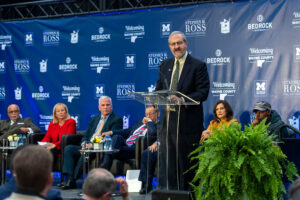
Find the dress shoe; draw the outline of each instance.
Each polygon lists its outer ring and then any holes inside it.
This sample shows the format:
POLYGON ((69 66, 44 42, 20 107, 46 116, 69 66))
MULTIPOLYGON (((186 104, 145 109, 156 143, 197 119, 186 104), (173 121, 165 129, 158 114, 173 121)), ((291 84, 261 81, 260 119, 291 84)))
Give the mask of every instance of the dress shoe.
POLYGON ((65 185, 65 184, 64 180, 63 182, 57 184, 57 187, 61 188, 61 187, 65 185))
POLYGON ((66 183, 60 188, 63 190, 72 189, 76 188, 76 182, 73 180, 68 179, 66 183))
POLYGON ((105 169, 110 170, 110 169, 112 162, 112 156, 113 155, 105 154, 102 162, 99 166, 100 168, 104 168, 105 169))
POLYGON ((146 194, 146 190, 143 188, 139 190, 139 194, 146 194))

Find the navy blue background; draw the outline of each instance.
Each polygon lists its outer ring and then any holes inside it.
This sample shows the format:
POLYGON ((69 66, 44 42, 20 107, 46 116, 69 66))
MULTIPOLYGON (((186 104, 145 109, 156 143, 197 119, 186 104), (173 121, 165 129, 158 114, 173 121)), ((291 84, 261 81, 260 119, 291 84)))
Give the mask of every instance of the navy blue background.
POLYGON ((296 1, 269 1, 265 0, 206 4, 174 8, 165 8, 119 13, 112 13, 105 15, 82 16, 54 19, 5 22, 0 22, 0 46, 6 44, 0 51, 0 119, 7 119, 7 106, 12 103, 20 105, 22 117, 31 117, 43 130, 47 123, 51 121, 52 109, 55 103, 60 102, 67 104, 71 115, 77 119, 78 129, 86 129, 91 115, 98 113, 97 102, 99 95, 107 95, 112 97, 114 112, 128 120, 130 124, 125 123, 125 127, 133 124, 144 115, 144 108, 142 104, 126 97, 126 93, 132 91, 140 92, 154 86, 158 77, 158 69, 159 61, 172 56, 169 50, 167 41, 169 33, 175 30, 179 30, 185 33, 189 42, 188 51, 194 56, 206 62, 210 59, 228 60, 227 62, 207 63, 211 84, 209 99, 204 103, 205 117, 205 127, 212 118, 212 110, 215 103, 220 99, 226 99, 232 106, 236 117, 244 124, 249 124, 253 115, 251 111, 254 103, 260 100, 269 101, 274 109, 280 113, 284 121, 299 129, 300 91, 299 63, 300 59, 300 4, 296 1), (92 55, 103 59, 109 57, 109 66, 104 66, 100 73, 90 67, 92 55), (59 70, 59 65, 65 64, 68 56, 71 60, 70 64, 77 64, 77 69, 69 72, 59 70), (49 44, 45 44, 43 37, 46 32, 59 32, 59 41, 51 40, 49 44), (124 36, 127 30, 126 25, 138 29, 142 27, 143 31, 129 31, 130 35, 140 34, 133 43, 129 38, 124 36), (15 70, 17 60, 28 60, 29 71, 15 70), (91 40, 91 35, 104 35, 110 33, 110 38, 104 41, 96 42, 91 40), (33 97, 32 93, 49 93, 50 97, 39 100, 33 97), (71 35, 72 31, 78 31, 78 43, 71 44, 71 35), (221 21, 229 20, 230 32, 221 29, 221 21), (47 60, 47 72, 41 72, 39 63, 43 60, 47 60), (71 90, 64 90, 63 86, 80 88, 80 97, 71 90), (14 90, 22 87, 21 99, 17 101, 14 90), (75 97, 70 101, 61 95, 69 92, 75 97), (26 34, 32 34, 32 40, 30 44, 26 44, 26 34), (103 93, 96 93, 96 86, 103 87, 103 93), (134 59, 127 64, 127 56, 134 59), (261 26, 261 28, 249 29, 249 27, 261 26), (155 63, 149 63, 149 59, 155 59, 155 63), (4 37, 11 36, 11 40, 4 37), (250 61, 253 56, 256 60, 250 61), (41 85, 44 90, 39 90, 41 85))

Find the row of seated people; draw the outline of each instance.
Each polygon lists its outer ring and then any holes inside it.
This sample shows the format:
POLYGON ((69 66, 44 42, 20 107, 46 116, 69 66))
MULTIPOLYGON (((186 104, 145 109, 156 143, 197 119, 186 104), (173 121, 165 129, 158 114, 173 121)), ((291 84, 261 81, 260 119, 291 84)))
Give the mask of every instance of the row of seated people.
MULTIPOLYGON (((68 145, 61 153, 61 140, 62 136, 67 134, 71 135, 76 133, 76 123, 70 116, 66 105, 61 103, 56 104, 53 109, 53 118, 45 135, 41 141, 44 142, 48 142, 47 144, 42 146, 51 152, 56 160, 60 155, 62 153, 64 154, 64 159, 62 171, 66 178, 67 179, 58 185, 64 189, 69 189, 75 187, 75 182, 80 176, 82 172, 83 162, 83 157, 79 151, 81 149, 92 148, 91 142, 95 137, 101 135, 103 136, 112 135, 112 145, 114 149, 120 149, 119 152, 105 155, 101 166, 109 170, 111 166, 112 159, 116 158, 120 160, 125 160, 135 158, 135 141, 138 136, 146 135, 147 133, 154 138, 156 137, 157 124, 159 115, 159 110, 151 105, 144 110, 146 115, 142 120, 132 127, 122 130, 123 124, 122 118, 112 112, 112 102, 110 97, 104 96, 99 99, 99 104, 98 106, 100 113, 92 118, 89 123, 88 128, 83 135, 80 146, 76 145, 68 145)), ((20 118, 20 110, 18 106, 13 104, 8 107, 8 115, 11 120, 2 120, 0 123, 1 137, 5 138, 13 133, 37 133, 41 130, 33 124, 30 118, 20 118), (3 126, 4 122, 9 124, 9 126, 3 126), (26 129, 25 132, 21 130, 26 129), (23 123, 25 121, 29 123, 23 123)))
MULTIPOLYGON (((82 172, 83 162, 83 157, 79 151, 81 149, 88 148, 92 148, 91 143, 95 136, 112 136, 112 147, 121 150, 116 153, 105 153, 103 161, 99 166, 110 170, 113 158, 121 160, 127 160, 135 157, 135 141, 137 137, 147 134, 151 136, 156 137, 157 124, 159 116, 159 110, 152 106, 146 108, 145 113, 146 115, 141 122, 128 129, 122 129, 123 125, 122 118, 112 112, 112 102, 110 97, 104 96, 99 99, 99 110, 101 113, 92 118, 82 138, 80 146, 76 145, 68 145, 64 150, 64 160, 62 172, 66 176, 66 180, 58 185, 64 189, 70 189, 76 186, 76 181, 80 176, 82 172)), ((62 135, 67 134, 75 134, 76 130, 76 123, 70 116, 66 105, 58 102, 53 109, 53 120, 50 124, 47 132, 41 142, 50 142, 43 147, 50 150, 56 160, 60 156, 61 150, 60 144, 62 135)), ((30 118, 20 119, 20 110, 18 106, 14 104, 8 107, 8 115, 11 120, 1 120, 0 125, 1 141, 11 133, 23 133, 40 132, 40 129, 33 124, 30 118)), ((142 182, 142 188, 141 193, 148 192, 152 189, 152 182, 157 156, 158 142, 154 140, 153 144, 150 143, 148 148, 142 154, 141 172, 139 178, 142 182)), ((204 140, 212 134, 213 127, 220 128, 223 124, 228 125, 232 122, 238 123, 237 119, 233 119, 233 112, 231 107, 228 102, 221 100, 216 103, 213 111, 215 119, 211 121, 209 127, 202 134, 201 140, 204 140)), ((271 105, 266 102, 259 102, 254 105, 255 118, 253 125, 260 123, 263 119, 267 117, 266 123, 270 123, 269 130, 271 134, 278 134, 278 128, 284 124, 279 115, 275 110, 271 110, 271 105)), ((283 137, 288 137, 287 129, 282 129, 283 137)))

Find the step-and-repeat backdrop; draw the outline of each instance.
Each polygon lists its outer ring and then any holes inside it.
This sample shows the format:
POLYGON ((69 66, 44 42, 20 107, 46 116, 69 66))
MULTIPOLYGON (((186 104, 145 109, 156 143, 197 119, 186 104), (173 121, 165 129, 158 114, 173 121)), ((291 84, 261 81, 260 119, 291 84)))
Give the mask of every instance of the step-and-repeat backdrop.
POLYGON ((274 109, 280 113, 284 121, 299 129, 300 106, 300 4, 296 0, 265 0, 205 4, 174 8, 164 8, 102 15, 82 16, 54 19, 0 22, 0 119, 7 119, 7 106, 12 103, 20 105, 22 117, 31 117, 42 129, 46 129, 48 124, 52 119, 52 109, 55 103, 62 102, 68 106, 71 116, 76 119, 78 129, 86 129, 91 116, 98 112, 97 99, 102 95, 107 95, 113 98, 113 110, 124 119, 124 127, 128 127, 144 116, 144 106, 128 97, 127 92, 153 91, 157 80, 159 63, 172 55, 168 47, 168 35, 175 30, 180 30, 186 34, 189 44, 188 49, 189 53, 207 63, 211 85, 209 97, 204 103, 206 127, 212 118, 213 105, 220 99, 226 99, 232 106, 236 117, 244 124, 248 124, 253 118, 252 108, 255 102, 262 100, 269 101, 274 109))

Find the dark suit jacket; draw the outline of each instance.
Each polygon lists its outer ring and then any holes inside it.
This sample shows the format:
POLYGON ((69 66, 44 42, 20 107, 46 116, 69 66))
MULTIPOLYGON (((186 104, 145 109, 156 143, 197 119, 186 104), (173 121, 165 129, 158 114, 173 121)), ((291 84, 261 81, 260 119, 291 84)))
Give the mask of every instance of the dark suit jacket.
MULTIPOLYGON (((123 127, 123 122, 122 118, 118 116, 112 112, 106 121, 103 127, 101 132, 106 132, 106 131, 122 129, 123 127)), ((100 119, 101 119, 101 114, 99 114, 94 117, 93 117, 89 123, 88 128, 85 133, 81 141, 81 143, 86 142, 88 143, 95 132, 100 119)))
POLYGON ((0 123, 0 141, 2 141, 2 139, 7 138, 9 135, 14 134, 21 134, 21 132, 20 128, 24 127, 25 128, 31 128, 34 133, 38 133, 41 132, 40 128, 34 125, 31 119, 32 118, 20 118, 16 120, 16 122, 12 125, 10 125, 11 121, 9 120, 1 120, 0 123))
MULTIPOLYGON (((178 138, 176 134, 177 126, 177 112, 176 112, 170 111, 169 130, 169 135, 166 134, 166 116, 164 116, 166 112, 162 111, 162 129, 159 136, 160 144, 160 173, 161 173, 159 182, 160 182, 162 188, 166 187, 166 182, 168 182, 171 189, 177 188, 177 181, 176 177, 177 171, 176 167, 170 168, 166 168, 166 159, 171 166, 178 166, 179 184, 179 189, 184 190, 189 190, 189 182, 193 179, 194 173, 192 170, 187 173, 183 173, 196 163, 191 163, 188 158, 189 153, 193 151, 198 146, 203 129, 203 109, 202 102, 206 100, 208 96, 210 85, 206 64, 200 60, 196 59, 189 55, 187 55, 176 90, 197 101, 201 101, 201 105, 180 106, 180 116, 178 138), (176 157, 178 151, 178 161, 176 157), (164 174, 168 174, 168 176, 164 176, 164 174)), ((168 90, 170 84, 175 58, 170 58, 163 61, 160 66, 160 71, 159 78, 156 85, 156 90, 168 90)), ((185 98, 186 102, 190 100, 185 98)), ((176 106, 177 111, 179 107, 176 106)))
MULTIPOLYGON (((142 121, 138 121, 134 126, 127 128, 129 129, 114 130, 113 133, 115 135, 121 135, 125 140, 129 138, 139 127, 143 124, 142 121)), ((150 121, 146 123, 147 129, 146 135, 150 136, 151 137, 156 138, 157 134, 157 124, 152 122, 153 121, 150 121)))
MULTIPOLYGON (((190 106, 181 106, 180 127, 180 132, 185 135, 194 136, 193 142, 200 140, 201 134, 203 130, 203 108, 202 103, 207 99, 209 92, 210 84, 206 64, 200 60, 196 59, 189 55, 187 55, 181 74, 177 87, 177 91, 178 91, 197 101, 201 101, 201 105, 197 106, 192 105, 190 106)), ((159 78, 156 84, 156 90, 168 90, 170 84, 174 63, 174 57, 165 60, 161 63, 160 68, 160 73, 159 78)), ((187 98, 185 101, 189 101, 187 98)))
MULTIPOLYGON (((11 179, 3 185, 0 188, 0 200, 2 200, 10 196, 12 192, 16 192, 17 190, 16 181, 14 177, 11 177, 11 179)), ((50 189, 48 193, 47 192, 46 200, 62 200, 62 198, 59 190, 54 189, 50 189)))

